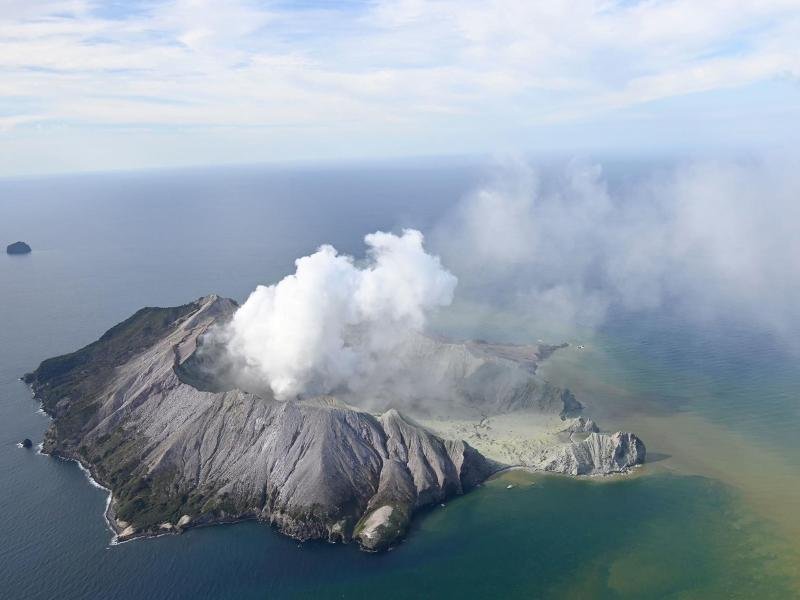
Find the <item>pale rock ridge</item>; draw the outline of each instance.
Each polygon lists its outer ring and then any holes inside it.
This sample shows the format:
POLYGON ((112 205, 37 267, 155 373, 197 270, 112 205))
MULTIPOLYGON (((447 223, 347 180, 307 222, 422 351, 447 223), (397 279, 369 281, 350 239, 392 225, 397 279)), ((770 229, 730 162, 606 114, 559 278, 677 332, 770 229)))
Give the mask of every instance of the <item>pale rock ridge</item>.
POLYGON ((568 426, 562 431, 570 434, 579 433, 599 433, 599 428, 595 421, 582 416, 574 418, 570 421, 568 426))
POLYGON ((628 471, 630 467, 644 462, 646 455, 645 446, 638 437, 631 433, 618 432, 611 434, 590 433, 585 440, 547 447, 526 460, 525 465, 533 469, 574 475, 603 475, 628 471))

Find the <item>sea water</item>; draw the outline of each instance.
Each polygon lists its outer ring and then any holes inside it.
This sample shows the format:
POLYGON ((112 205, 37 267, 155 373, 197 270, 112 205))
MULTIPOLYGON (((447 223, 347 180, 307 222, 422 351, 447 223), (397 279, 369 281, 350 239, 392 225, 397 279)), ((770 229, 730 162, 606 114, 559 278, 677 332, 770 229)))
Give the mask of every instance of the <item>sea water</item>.
POLYGON ((18 378, 45 358, 77 349, 144 305, 176 305, 214 291, 241 300, 259 283, 269 283, 293 270, 293 260, 328 242, 345 252, 362 255, 362 235, 377 229, 431 228, 482 176, 475 166, 401 164, 307 169, 250 168, 94 175, 0 181, 0 239, 6 244, 21 238, 34 248, 30 256, 0 256, 0 598, 408 598, 456 596, 470 598, 786 598, 798 596, 800 442, 799 372, 796 359, 770 337, 735 322, 705 330, 670 314, 616 315, 602 328, 555 355, 542 372, 555 382, 570 386, 604 427, 628 427, 643 436, 652 462, 632 475, 597 481, 509 472, 466 495, 421 513, 404 542, 388 553, 367 556, 354 547, 293 541, 256 522, 214 527, 113 546, 103 515, 106 492, 91 485, 77 465, 16 447, 24 436, 38 443, 49 423, 18 378))

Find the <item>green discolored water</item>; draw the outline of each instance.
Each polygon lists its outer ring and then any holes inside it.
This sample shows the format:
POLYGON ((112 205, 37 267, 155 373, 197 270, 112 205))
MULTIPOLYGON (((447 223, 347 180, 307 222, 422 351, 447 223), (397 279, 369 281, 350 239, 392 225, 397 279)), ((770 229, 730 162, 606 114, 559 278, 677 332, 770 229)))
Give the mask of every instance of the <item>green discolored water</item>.
POLYGON ((707 478, 654 475, 600 483, 511 473, 489 483, 474 494, 432 511, 421 521, 409 542, 387 557, 373 557, 372 565, 361 572, 310 586, 305 590, 321 597, 368 597, 377 590, 386 598, 405 598, 413 588, 427 598, 452 594, 456 597, 557 598, 785 598, 793 595, 792 580, 776 559, 780 549, 759 521, 745 514, 727 488, 707 478))

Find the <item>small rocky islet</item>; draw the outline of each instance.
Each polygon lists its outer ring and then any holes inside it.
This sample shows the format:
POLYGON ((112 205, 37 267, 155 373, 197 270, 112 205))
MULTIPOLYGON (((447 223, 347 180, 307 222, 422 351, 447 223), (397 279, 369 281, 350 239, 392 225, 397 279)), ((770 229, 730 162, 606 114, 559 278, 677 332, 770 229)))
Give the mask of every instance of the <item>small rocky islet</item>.
POLYGON ((30 246, 26 243, 21 241, 17 241, 7 246, 6 249, 7 254, 12 255, 16 255, 29 254, 32 250, 30 246))
MULTIPOLYGON (((375 414, 334 396, 320 396, 280 402, 267 392, 243 390, 221 380, 210 381, 206 353, 200 352, 209 329, 230 319, 238 306, 233 300, 210 295, 176 308, 144 308, 105 333, 99 340, 71 354, 48 359, 23 378, 52 420, 43 442, 42 452, 80 462, 111 495, 106 517, 120 540, 181 531, 187 527, 256 518, 299 540, 355 541, 366 551, 381 551, 403 539, 415 511, 469 491, 497 472, 511 466, 488 458, 462 439, 446 439, 394 408, 375 414)), ((585 438, 542 447, 525 465, 529 469, 577 475, 600 475, 625 472, 645 460, 645 445, 631 432, 599 433, 596 424, 579 416, 581 405, 570 392, 551 385, 536 375, 536 363, 553 350, 472 342, 451 343, 418 336, 426 358, 422 363, 453 366, 443 372, 459 374, 452 384, 462 404, 483 413, 500 414, 522 409, 565 420, 571 434, 580 432, 585 438)))

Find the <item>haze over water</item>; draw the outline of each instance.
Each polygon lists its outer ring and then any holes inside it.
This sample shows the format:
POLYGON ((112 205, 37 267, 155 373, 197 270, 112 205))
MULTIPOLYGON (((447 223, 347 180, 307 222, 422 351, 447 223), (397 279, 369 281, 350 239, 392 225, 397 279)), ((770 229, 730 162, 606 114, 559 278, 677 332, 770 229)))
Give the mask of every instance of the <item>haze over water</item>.
MULTIPOLYGON (((298 544, 257 523, 214 527, 109 547, 110 534, 102 517, 106 494, 90 485, 76 465, 16 448, 24 436, 39 442, 48 422, 18 377, 44 359, 82 347, 144 305, 178 305, 211 292, 243 300, 256 284, 273 282, 293 270, 293 261, 326 242, 358 257, 366 232, 413 227, 428 233, 484 175, 477 166, 406 165, 316 169, 247 168, 103 175, 0 181, 0 237, 6 244, 21 238, 34 248, 31 256, 0 256, 0 529, 0 579, 3 596, 33 598, 173 598, 376 597, 436 596, 448 591, 467 597, 732 598, 786 598, 798 593, 800 459, 797 357, 779 340, 742 319, 701 326, 668 309, 643 313, 615 312, 596 332, 567 335, 573 346, 555 355, 542 372, 556 383, 568 385, 605 429, 628 427, 643 437, 652 462, 632 476, 602 482, 509 473, 460 498, 420 515, 403 545, 377 557, 322 543, 298 544)), ((521 326, 522 316, 504 314, 481 326, 487 338, 534 342, 540 334, 521 326)), ((614 164, 611 177, 646 167, 614 164)), ((473 326, 451 322, 439 325, 456 334, 473 326)))

